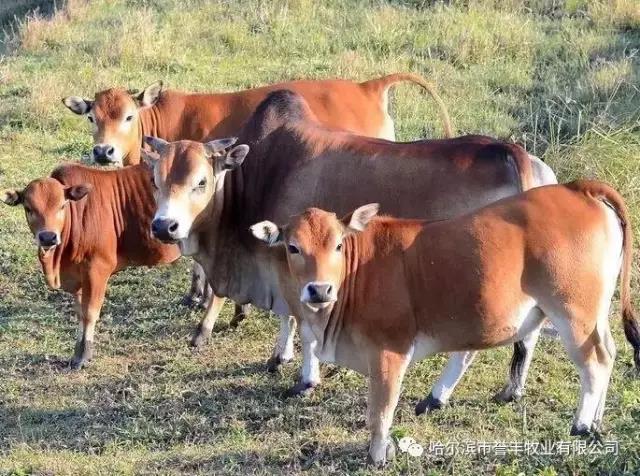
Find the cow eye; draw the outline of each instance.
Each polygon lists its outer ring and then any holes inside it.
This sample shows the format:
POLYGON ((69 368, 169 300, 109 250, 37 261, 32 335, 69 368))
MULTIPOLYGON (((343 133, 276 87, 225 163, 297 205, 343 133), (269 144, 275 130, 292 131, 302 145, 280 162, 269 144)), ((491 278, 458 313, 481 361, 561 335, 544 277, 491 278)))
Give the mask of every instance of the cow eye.
POLYGON ((125 120, 126 122, 130 122, 133 118, 133 115, 129 115, 127 116, 126 116, 125 120))
POLYGON ((207 182, 205 178, 203 178, 198 184, 199 189, 200 188, 204 188, 205 187, 207 182))
POLYGON ((152 175, 150 179, 151 184, 154 189, 157 189, 158 188, 155 182, 155 179, 153 175, 152 175))
POLYGON ((91 116, 87 116, 87 120, 88 119, 90 123, 94 123, 94 118, 91 116))
POLYGON ((288 248, 289 253, 294 254, 299 254, 300 252, 300 250, 294 245, 290 244, 289 243, 288 248))
POLYGON ((336 246, 336 251, 339 252, 341 252, 343 247, 343 245, 344 244, 340 243, 336 246))

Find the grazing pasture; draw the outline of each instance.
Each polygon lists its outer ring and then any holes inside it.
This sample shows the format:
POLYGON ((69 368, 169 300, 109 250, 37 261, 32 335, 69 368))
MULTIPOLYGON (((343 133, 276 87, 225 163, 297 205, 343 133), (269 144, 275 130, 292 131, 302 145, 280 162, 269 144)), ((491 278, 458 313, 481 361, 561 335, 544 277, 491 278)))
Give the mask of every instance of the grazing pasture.
MULTIPOLYGON (((640 220, 640 6, 636 0, 505 0, 452 2, 355 0, 270 2, 149 0, 70 0, 52 15, 23 17, 5 27, 0 60, 0 189, 21 187, 34 178, 48 174, 59 162, 76 160, 92 146, 87 122, 64 108, 60 100, 67 95, 88 95, 115 84, 138 89, 161 78, 171 88, 199 91, 230 91, 289 79, 341 77, 362 80, 397 71, 413 71, 436 83, 459 133, 483 133, 516 140, 553 167, 561 182, 580 177, 604 179, 618 189, 629 203, 637 239, 640 220)), ((66 369, 75 330, 72 296, 46 289, 22 209, 0 206, 0 474, 345 474, 640 474, 640 380, 632 372, 630 347, 622 336, 617 298, 612 311, 612 327, 619 351, 608 397, 602 441, 618 441, 619 455, 538 454, 529 456, 511 451, 449 455, 424 454, 418 458, 403 454, 381 471, 364 466, 366 379, 350 371, 325 366, 323 384, 308 398, 286 400, 281 396, 297 376, 299 358, 274 375, 264 372, 278 322, 257 310, 235 330, 225 325, 233 309, 229 304, 215 330, 212 345, 194 355, 187 344, 201 311, 187 309, 178 303, 188 286, 190 261, 183 259, 171 267, 129 270, 112 279, 97 334, 97 359, 77 374, 66 369)), ((534 357, 525 398, 517 404, 499 405, 490 400, 505 380, 512 348, 482 352, 452 397, 451 406, 431 415, 414 417, 414 405, 423 398, 443 367, 444 357, 425 360, 408 371, 393 427, 396 437, 411 436, 428 449, 430 443, 576 441, 567 435, 578 389, 578 376, 557 341, 542 338, 534 357)), ((438 136, 443 132, 434 102, 415 85, 398 85, 392 107, 399 141, 438 136)), ((636 307, 640 306, 639 259, 636 253, 632 286, 636 307)), ((0 22, 10 17, 3 1, 0 22)), ((15 1, 16 13, 29 2, 15 1)))

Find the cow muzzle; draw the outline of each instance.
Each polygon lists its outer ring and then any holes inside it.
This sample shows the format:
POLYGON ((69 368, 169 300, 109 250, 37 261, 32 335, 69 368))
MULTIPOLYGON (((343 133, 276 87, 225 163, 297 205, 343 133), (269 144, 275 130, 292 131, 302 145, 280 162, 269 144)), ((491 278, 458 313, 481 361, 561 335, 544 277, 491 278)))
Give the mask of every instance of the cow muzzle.
POLYGON ((151 232, 154 237, 164 243, 171 244, 178 242, 180 238, 179 233, 179 224, 177 220, 169 218, 155 218, 151 224, 151 232))
POLYGON ((50 231, 41 231, 37 233, 37 238, 38 246, 45 252, 46 252, 52 249, 60 243, 60 239, 58 233, 50 231))
POLYGON ((97 164, 104 165, 113 165, 119 163, 119 159, 117 156, 116 149, 112 146, 108 144, 97 144, 92 148, 93 159, 97 164))
POLYGON ((300 300, 313 310, 316 311, 325 308, 337 300, 337 287, 329 282, 319 282, 310 282, 305 285, 302 290, 300 300))

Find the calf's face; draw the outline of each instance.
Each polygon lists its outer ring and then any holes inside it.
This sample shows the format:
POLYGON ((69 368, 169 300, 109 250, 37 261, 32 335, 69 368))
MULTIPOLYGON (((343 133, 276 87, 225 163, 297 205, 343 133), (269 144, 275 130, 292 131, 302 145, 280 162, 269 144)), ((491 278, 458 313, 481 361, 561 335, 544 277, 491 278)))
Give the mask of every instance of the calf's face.
MULTIPOLYGON (((181 141, 170 143, 158 138, 145 137, 145 140, 157 154, 144 153, 145 161, 152 167, 157 209, 151 227, 152 236, 166 243, 181 243, 189 238, 194 225, 210 206, 215 206, 215 191, 221 189, 225 172, 240 167, 250 148, 243 144, 230 149, 237 139, 231 138, 212 141, 205 144, 191 141, 181 141)), ((190 254, 188 250, 183 249, 183 253, 190 254)))
POLYGON ((91 185, 87 184, 65 187, 58 181, 52 178, 44 178, 33 181, 22 191, 13 190, 5 191, 3 195, 4 204, 15 206, 22 204, 24 208, 27 222, 42 255, 46 255, 61 243, 61 237, 67 215, 67 209, 70 201, 76 201, 85 197, 91 189, 91 185))
POLYGON ((299 300, 314 313, 328 308, 338 299, 338 292, 344 278, 345 266, 343 255, 344 238, 349 234, 363 230, 371 218, 378 214, 379 204, 370 204, 359 208, 343 219, 338 219, 335 214, 316 208, 310 208, 290 221, 286 226, 280 227, 269 221, 260 222, 250 227, 253 235, 271 245, 282 245, 286 247, 287 259, 289 270, 299 291, 299 300))
POLYGON ((94 143, 92 154, 93 161, 102 165, 113 165, 122 166, 126 157, 141 148, 141 130, 139 113, 141 109, 151 106, 157 102, 162 91, 162 82, 156 82, 140 92, 132 92, 117 88, 112 88, 96 93, 94 101, 75 96, 70 96, 63 99, 65 106, 75 113, 86 117, 92 128, 94 143))

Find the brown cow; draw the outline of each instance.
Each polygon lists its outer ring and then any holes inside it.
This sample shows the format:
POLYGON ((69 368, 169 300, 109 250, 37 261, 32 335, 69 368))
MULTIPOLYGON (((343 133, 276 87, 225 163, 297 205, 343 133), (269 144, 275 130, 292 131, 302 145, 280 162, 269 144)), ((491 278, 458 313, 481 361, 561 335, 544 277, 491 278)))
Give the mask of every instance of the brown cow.
MULTIPOLYGON (((150 235, 150 227, 155 209, 150 169, 144 164, 116 170, 100 170, 76 164, 66 164, 55 169, 50 177, 34 180, 22 191, 5 191, 1 199, 8 205, 23 205, 29 227, 36 239, 39 258, 48 286, 54 289, 62 288, 74 295, 79 326, 75 351, 71 364, 72 368, 79 369, 92 358, 94 349, 94 329, 100 314, 110 276, 125 268, 135 266, 153 266, 172 262, 180 256, 178 246, 161 243, 150 235)), ((211 155, 221 155, 223 151, 213 142, 206 152, 211 155)))
POLYGON ((388 113, 388 91, 393 84, 405 81, 416 83, 426 90, 436 101, 443 121, 445 136, 452 137, 453 133, 446 107, 431 85, 418 75, 406 73, 390 75, 360 83, 346 80, 314 80, 292 81, 237 92, 213 94, 191 93, 163 89, 161 80, 136 93, 118 88, 112 88, 96 93, 93 100, 72 96, 63 99, 63 104, 74 113, 86 116, 93 128, 94 147, 92 152, 94 161, 100 164, 133 165, 140 162, 140 152, 144 135, 159 137, 169 141, 186 140, 205 142, 218 138, 236 135, 243 124, 268 94, 276 90, 289 89, 303 96, 320 122, 328 126, 346 130, 368 136, 395 140, 394 123, 388 113))
POLYGON ((266 221, 253 226, 253 234, 271 245, 283 244, 294 286, 288 296, 290 307, 299 316, 302 334, 314 339, 317 356, 323 361, 341 364, 369 376, 368 424, 371 432, 369 459, 376 464, 384 463, 394 446, 388 435, 404 375, 409 364, 441 352, 456 353, 428 397, 415 408, 419 414, 454 388, 477 351, 523 340, 538 332, 546 314, 551 319, 580 375, 581 397, 570 435, 584 435, 597 428, 603 416, 606 394, 616 352, 609 326, 609 309, 622 262, 621 296, 624 331, 634 350, 635 367, 640 368, 640 327, 635 319, 630 297, 632 233, 625 202, 615 190, 600 182, 580 181, 564 185, 542 187, 498 202, 465 216, 435 223, 381 218, 370 221, 379 208, 377 204, 361 207, 344 220, 320 209, 308 209, 283 228, 266 221))
MULTIPOLYGON (((311 205, 334 209, 345 213, 359 204, 379 199, 392 213, 409 218, 443 219, 472 210, 536 184, 530 158, 522 148, 481 136, 468 136, 455 139, 396 143, 327 129, 317 123, 303 98, 289 91, 278 91, 271 94, 258 108, 239 135, 239 140, 252 148, 246 160, 232 171, 224 163, 207 160, 202 144, 188 141, 170 143, 150 138, 150 142, 160 155, 160 161, 153 160, 158 210, 155 217, 165 227, 158 236, 178 241, 184 254, 191 255, 204 267, 215 293, 242 303, 250 303, 281 315, 281 333, 269 364, 270 369, 292 358, 294 320, 290 317, 280 277, 287 276, 285 254, 258 245, 248 231, 250 225, 265 218, 283 222, 311 205), (207 185, 206 194, 192 195, 191 189, 203 179, 207 185)), ((317 385, 320 380, 318 361, 310 347, 304 346, 302 381, 292 391, 298 393, 317 385)), ((194 341, 196 345, 208 337, 218 310, 210 308, 194 341)), ((526 361, 529 352, 524 348, 517 358, 526 361)))

